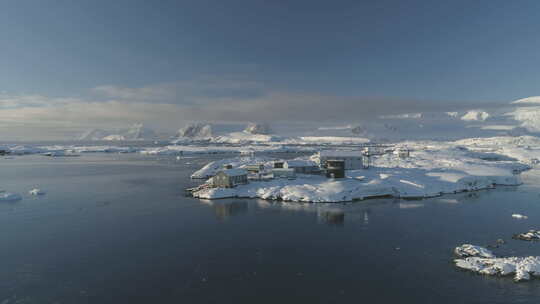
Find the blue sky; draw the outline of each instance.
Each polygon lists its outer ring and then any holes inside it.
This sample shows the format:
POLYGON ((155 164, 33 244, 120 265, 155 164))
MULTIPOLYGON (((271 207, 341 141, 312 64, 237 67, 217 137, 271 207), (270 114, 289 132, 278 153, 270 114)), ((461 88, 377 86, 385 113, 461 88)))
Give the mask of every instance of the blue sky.
MULTIPOLYGON (((250 106, 281 98, 276 104, 295 104, 295 109, 317 107, 309 99, 338 100, 361 107, 375 99, 374 112, 395 111, 395 105, 402 104, 401 109, 461 106, 465 104, 490 106, 528 96, 539 95, 540 31, 540 2, 536 1, 273 1, 138 1, 134 0, 98 1, 18 1, 3 1, 0 5, 0 37, 2 44, 0 55, 0 108, 43 107, 79 102, 105 107, 111 102, 149 104, 188 106, 199 114, 196 119, 221 120, 242 120, 242 115, 227 113, 204 115, 217 105, 225 109, 243 103, 250 106)), ((106 122, 115 118, 89 117, 86 124, 106 122)), ((33 116, 23 112, 17 119, 33 116)))

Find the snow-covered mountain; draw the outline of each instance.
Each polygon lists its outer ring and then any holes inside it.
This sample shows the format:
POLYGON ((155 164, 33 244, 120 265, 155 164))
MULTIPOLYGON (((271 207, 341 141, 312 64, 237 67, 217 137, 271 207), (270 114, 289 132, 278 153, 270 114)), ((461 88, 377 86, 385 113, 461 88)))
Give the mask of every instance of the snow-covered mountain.
POLYGON ((245 129, 244 130, 245 133, 252 134, 258 134, 267 135, 272 133, 269 124, 265 123, 249 123, 245 129))
MULTIPOLYGON (((509 102, 504 106, 496 108, 473 109, 451 112, 431 112, 407 113, 382 116, 360 121, 335 123, 325 122, 318 123, 284 122, 275 122, 271 130, 267 123, 250 123, 246 128, 241 124, 218 124, 212 125, 201 122, 188 124, 177 132, 172 143, 185 144, 201 142, 228 144, 273 144, 282 145, 306 142, 312 144, 319 138, 321 142, 361 142, 368 139, 374 142, 390 142, 404 140, 432 140, 454 140, 471 137, 540 135, 540 97, 533 96, 509 102)), ((146 128, 141 124, 135 124, 123 130, 111 131, 100 129, 89 130, 77 139, 84 140, 150 140, 157 137, 155 132, 146 128)))
POLYGON ((125 140, 152 140, 157 139, 157 135, 154 131, 150 129, 145 127, 142 123, 136 123, 138 124, 134 124, 129 128, 120 134, 124 136, 125 140))
POLYGON ((380 116, 373 119, 347 125, 329 125, 319 126, 314 132, 306 132, 305 136, 340 136, 345 137, 353 135, 369 138, 374 142, 395 141, 413 139, 426 139, 447 140, 471 137, 504 136, 540 135, 540 96, 534 96, 510 102, 505 106, 495 108, 477 109, 449 112, 430 112, 397 114, 380 116))
POLYGON ((524 98, 513 101, 512 104, 518 105, 523 104, 536 104, 540 105, 540 96, 532 96, 530 97, 524 98))
POLYGON ((100 129, 92 129, 85 132, 76 139, 79 140, 84 141, 97 140, 101 140, 105 137, 109 136, 110 132, 100 129))
POLYGON ((122 141, 145 140, 154 140, 158 138, 157 134, 152 130, 148 128, 144 127, 143 123, 136 123, 129 127, 130 128, 116 130, 114 131, 109 131, 101 129, 93 129, 86 132, 77 139, 80 140, 94 140, 117 141, 122 141))
POLYGON ((514 109, 506 114, 509 117, 520 123, 521 127, 532 133, 540 133, 540 95, 531 97, 520 99, 511 103, 516 107, 514 109))
POLYGON ((203 139, 212 137, 212 127, 210 124, 198 122, 199 123, 190 123, 185 126, 179 130, 178 131, 175 137, 182 138, 203 139))

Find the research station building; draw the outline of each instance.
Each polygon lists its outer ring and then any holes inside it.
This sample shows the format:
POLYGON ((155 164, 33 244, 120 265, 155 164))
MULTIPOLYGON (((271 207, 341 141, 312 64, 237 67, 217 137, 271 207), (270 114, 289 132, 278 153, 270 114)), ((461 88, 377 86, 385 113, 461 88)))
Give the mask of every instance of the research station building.
POLYGON ((319 166, 322 168, 327 168, 327 161, 343 161, 343 170, 356 170, 366 168, 364 161, 364 156, 361 151, 319 151, 319 166))
POLYGON ((241 184, 245 184, 249 182, 247 176, 248 172, 243 169, 226 169, 220 171, 213 177, 212 182, 214 187, 225 188, 231 188, 241 184))
POLYGON ((294 169, 295 173, 300 174, 316 174, 320 172, 320 169, 317 163, 314 162, 309 160, 288 160, 283 163, 283 168, 288 169, 294 169))

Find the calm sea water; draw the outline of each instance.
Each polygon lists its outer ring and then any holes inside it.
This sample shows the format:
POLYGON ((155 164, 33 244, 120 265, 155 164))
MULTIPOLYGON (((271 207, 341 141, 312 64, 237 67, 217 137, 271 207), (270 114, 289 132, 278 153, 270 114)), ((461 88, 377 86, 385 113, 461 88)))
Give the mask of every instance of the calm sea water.
POLYGON ((385 199, 343 204, 301 204, 242 199, 205 201, 184 197, 184 188, 197 184, 188 176, 207 162, 209 158, 185 158, 179 161, 172 158, 148 157, 132 154, 86 154, 75 158, 50 158, 39 156, 23 156, 0 160, 0 189, 22 193, 25 199, 12 203, 0 203, 0 303, 339 303, 537 303, 540 298, 540 280, 516 284, 509 278, 485 277, 456 269, 451 262, 453 248, 463 243, 489 245, 501 238, 508 242, 496 251, 502 255, 540 255, 540 244, 511 240, 512 234, 540 227, 540 197, 534 176, 526 177, 527 185, 413 201, 385 199), (34 197, 25 193, 36 186, 48 191, 46 196, 34 197), (529 220, 511 219, 512 212, 529 215, 529 220))

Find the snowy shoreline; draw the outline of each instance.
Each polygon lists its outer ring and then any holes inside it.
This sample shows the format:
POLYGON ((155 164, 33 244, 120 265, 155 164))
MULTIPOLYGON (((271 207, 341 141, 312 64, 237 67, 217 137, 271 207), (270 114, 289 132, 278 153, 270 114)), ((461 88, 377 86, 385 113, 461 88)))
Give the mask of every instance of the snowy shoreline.
MULTIPOLYGON (((532 143, 536 142, 537 138, 523 138, 511 144, 511 139, 501 138, 471 139, 467 141, 447 142, 406 142, 412 150, 410 157, 402 158, 390 153, 372 157, 370 169, 346 170, 346 178, 330 179, 320 175, 310 175, 298 174, 297 179, 273 179, 262 181, 257 180, 231 188, 206 188, 193 193, 194 197, 205 199, 236 198, 256 198, 297 202, 346 202, 377 197, 414 198, 426 198, 468 191, 474 191, 493 188, 497 186, 517 186, 522 184, 520 173, 530 169, 535 163, 535 158, 540 156, 535 154, 529 145, 523 145, 523 141, 532 143)), ((209 178, 225 165, 241 168, 253 164, 263 164, 267 169, 271 169, 271 159, 245 157, 220 160, 209 164, 193 174, 192 178, 209 178)))
MULTIPOLYGON (((289 180, 286 184, 281 183, 263 182, 253 182, 249 185, 241 185, 236 188, 215 188, 202 190, 192 193, 194 197, 202 199, 253 198, 290 202, 317 203, 338 203, 360 201, 371 199, 382 198, 421 199, 439 197, 448 194, 455 194, 459 193, 492 189, 498 186, 517 186, 521 185, 520 179, 510 180, 506 183, 492 183, 484 179, 471 180, 471 182, 474 186, 460 188, 458 185, 455 190, 417 193, 400 192, 400 189, 396 187, 366 187, 359 189, 363 186, 349 187, 346 190, 336 191, 325 189, 326 185, 315 184, 305 180, 300 180, 296 179, 292 184, 289 180)), ((332 181, 330 187, 342 187, 343 185, 341 181, 332 181)))
MULTIPOLYGON (((295 180, 275 179, 264 181, 253 181, 249 184, 227 189, 216 188, 206 189, 193 193, 196 198, 213 199, 232 197, 257 198, 298 202, 344 202, 384 196, 400 198, 424 198, 462 192, 489 189, 499 185, 516 186, 521 184, 520 173, 533 167, 540 162, 540 138, 531 136, 504 136, 487 138, 471 138, 454 141, 410 141, 395 143, 392 148, 406 147, 411 150, 411 157, 401 158, 391 153, 372 157, 370 169, 364 170, 347 170, 345 178, 332 180, 320 175, 307 175, 299 174, 295 180)), ((332 148, 325 145, 295 146, 261 144, 242 146, 218 145, 169 145, 148 147, 140 146, 105 146, 51 145, 47 146, 19 145, 5 145, 1 147, 12 155, 41 154, 52 156, 69 156, 80 153, 139 153, 145 155, 192 155, 215 154, 229 155, 234 158, 220 160, 194 173, 191 178, 209 178, 226 164, 236 167, 262 163, 269 169, 274 158, 255 156, 261 153, 290 153, 309 153, 332 148)), ((337 141, 332 149, 360 151, 359 147, 339 145, 337 141)))

